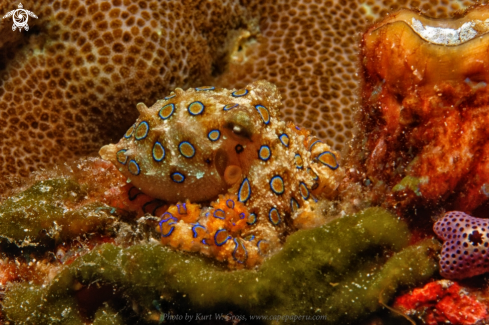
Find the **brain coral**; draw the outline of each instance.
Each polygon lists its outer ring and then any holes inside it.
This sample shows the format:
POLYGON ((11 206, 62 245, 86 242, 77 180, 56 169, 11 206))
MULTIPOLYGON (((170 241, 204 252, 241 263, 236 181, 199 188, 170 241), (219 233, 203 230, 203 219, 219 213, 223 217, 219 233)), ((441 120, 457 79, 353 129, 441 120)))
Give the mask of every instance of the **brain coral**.
MULTIPOLYGON (((23 2, 24 8, 33 12, 40 18, 29 20, 30 31, 20 33, 11 31, 12 20, 0 20, 0 176, 28 176, 30 172, 73 157, 97 151, 101 145, 119 138, 137 115, 135 104, 140 101, 153 102, 163 97, 168 89, 199 84, 214 76, 213 84, 233 88, 241 88, 255 80, 266 79, 278 85, 287 106, 283 112, 287 119, 310 129, 338 150, 352 134, 352 119, 357 97, 356 66, 359 35, 371 22, 400 7, 418 7, 430 16, 444 17, 476 1, 460 1, 450 4, 447 0, 362 1, 356 2, 315 0, 291 1, 209 1, 183 1, 90 0, 83 2, 76 0, 28 0, 23 2)), ((0 2, 0 17, 17 7, 18 1, 4 0, 0 2)), ((0 193, 5 192, 5 184, 2 180, 0 193)))

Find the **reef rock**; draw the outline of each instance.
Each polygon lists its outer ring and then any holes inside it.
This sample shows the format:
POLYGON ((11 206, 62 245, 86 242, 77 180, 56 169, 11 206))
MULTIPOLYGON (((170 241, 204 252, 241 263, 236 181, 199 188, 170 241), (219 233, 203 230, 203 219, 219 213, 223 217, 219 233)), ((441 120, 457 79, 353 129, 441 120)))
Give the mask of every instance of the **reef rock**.
POLYGON ((488 321, 488 310, 484 300, 469 292, 457 283, 447 280, 440 280, 426 284, 424 287, 415 289, 411 292, 396 298, 394 307, 410 317, 414 316, 420 319, 424 324, 433 325, 443 324, 464 325, 482 324, 488 321))
POLYGON ((450 197, 451 208, 470 211, 488 200, 489 172, 488 156, 489 122, 489 60, 486 54, 489 50, 489 26, 485 23, 489 15, 489 6, 481 6, 467 12, 462 18, 447 20, 430 19, 410 10, 402 10, 370 28, 364 35, 362 42, 363 70, 365 81, 362 92, 363 100, 360 119, 361 127, 355 153, 355 158, 378 194, 376 201, 402 207, 422 202, 425 206, 443 203, 450 197))

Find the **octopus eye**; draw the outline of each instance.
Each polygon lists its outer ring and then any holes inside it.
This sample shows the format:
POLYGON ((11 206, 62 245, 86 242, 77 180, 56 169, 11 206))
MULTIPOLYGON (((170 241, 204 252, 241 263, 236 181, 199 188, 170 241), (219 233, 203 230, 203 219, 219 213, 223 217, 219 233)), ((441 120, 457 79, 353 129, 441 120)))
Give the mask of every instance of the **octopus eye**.
POLYGON ((238 112, 237 114, 233 114, 227 121, 225 127, 231 131, 234 134, 240 137, 250 139, 254 131, 253 122, 249 116, 249 115, 244 112, 238 112))

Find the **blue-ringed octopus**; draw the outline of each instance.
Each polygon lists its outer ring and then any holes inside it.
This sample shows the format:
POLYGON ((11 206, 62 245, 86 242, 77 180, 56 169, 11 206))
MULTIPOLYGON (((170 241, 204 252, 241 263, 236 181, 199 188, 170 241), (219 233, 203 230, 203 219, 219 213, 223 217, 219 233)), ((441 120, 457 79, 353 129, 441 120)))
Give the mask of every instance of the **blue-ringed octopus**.
POLYGON ((324 222, 316 203, 322 198, 331 198, 338 186, 340 171, 339 154, 322 141, 310 135, 308 131, 280 120, 278 116, 282 105, 280 94, 275 86, 265 81, 258 81, 238 90, 210 87, 193 88, 186 91, 178 88, 168 96, 149 107, 142 103, 137 105, 140 116, 118 143, 105 146, 100 150, 100 156, 116 165, 132 184, 148 195, 174 204, 162 215, 158 227, 163 243, 184 251, 199 252, 229 264, 233 268, 258 266, 264 257, 279 248, 287 235, 298 229, 316 226, 324 222))

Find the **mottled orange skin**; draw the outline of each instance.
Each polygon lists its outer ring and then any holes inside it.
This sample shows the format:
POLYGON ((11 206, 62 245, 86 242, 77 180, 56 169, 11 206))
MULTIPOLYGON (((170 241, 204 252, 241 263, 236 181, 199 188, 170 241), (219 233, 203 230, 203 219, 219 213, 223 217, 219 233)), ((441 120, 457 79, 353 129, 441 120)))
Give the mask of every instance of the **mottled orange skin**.
MULTIPOLYGON (((471 211, 489 199, 482 189, 485 183, 489 185, 489 166, 486 156, 489 133, 489 59, 489 34, 484 34, 476 39, 454 46, 435 45, 423 40, 403 21, 397 19, 408 11, 402 11, 392 15, 385 21, 374 26, 364 34, 362 42, 363 71, 365 80, 363 87, 363 102, 360 116, 361 124, 360 141, 356 141, 356 154, 361 158, 359 168, 365 171, 366 176, 373 184, 379 195, 374 200, 392 205, 411 206, 415 204, 437 204, 449 201, 451 208, 466 211, 471 211), (409 179, 411 186, 405 186, 409 179)), ((483 20, 489 15, 489 6, 483 6, 474 9, 458 21, 446 21, 444 25, 459 24, 475 16, 483 20)), ((421 17, 413 12, 414 17, 421 17)))

